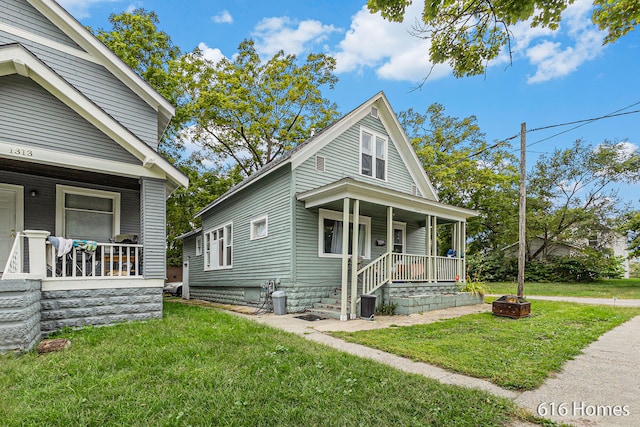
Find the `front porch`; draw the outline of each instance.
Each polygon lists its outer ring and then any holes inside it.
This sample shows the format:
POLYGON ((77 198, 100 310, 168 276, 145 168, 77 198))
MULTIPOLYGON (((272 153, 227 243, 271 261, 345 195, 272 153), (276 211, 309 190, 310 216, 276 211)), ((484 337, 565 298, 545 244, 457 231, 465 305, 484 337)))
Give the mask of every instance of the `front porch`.
POLYGON ((357 306, 362 295, 371 295, 386 285, 391 288, 396 284, 447 284, 448 292, 455 292, 457 283, 465 280, 465 265, 466 219, 477 214, 472 211, 447 205, 435 201, 347 178, 334 183, 298 194, 297 199, 303 203, 306 209, 319 209, 321 225, 325 230, 324 236, 319 236, 320 244, 325 246, 318 251, 341 259, 340 305, 340 320, 357 319, 357 306), (371 228, 384 220, 383 239, 373 238, 371 228), (352 254, 358 254, 358 268, 350 268, 352 254), (374 252, 372 248, 385 250, 370 261, 374 252), (334 214, 323 213, 324 209, 334 214), (362 238, 361 233, 366 233, 366 238, 362 238), (340 224, 349 224, 348 228, 340 224), (407 229, 412 230, 409 236, 407 229))

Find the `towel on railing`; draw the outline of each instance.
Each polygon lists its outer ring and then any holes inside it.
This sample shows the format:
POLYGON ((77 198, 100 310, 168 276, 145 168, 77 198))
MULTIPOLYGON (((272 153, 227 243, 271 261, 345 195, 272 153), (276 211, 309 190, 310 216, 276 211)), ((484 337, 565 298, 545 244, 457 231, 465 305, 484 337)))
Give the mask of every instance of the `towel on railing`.
POLYGON ((73 239, 67 239, 60 237, 50 236, 46 238, 57 250, 57 257, 61 258, 65 255, 70 252, 73 247, 74 243, 73 239))
POLYGON ((84 240, 74 240, 73 242, 73 246, 85 251, 89 252, 93 252, 96 251, 97 247, 97 243, 96 241, 84 240))

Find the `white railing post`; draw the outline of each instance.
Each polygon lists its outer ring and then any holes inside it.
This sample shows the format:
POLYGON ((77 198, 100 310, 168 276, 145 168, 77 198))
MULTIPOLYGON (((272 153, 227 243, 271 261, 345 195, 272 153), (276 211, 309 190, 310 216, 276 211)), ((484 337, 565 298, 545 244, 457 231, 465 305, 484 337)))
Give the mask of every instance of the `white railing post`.
POLYGON ((51 233, 47 231, 37 230, 25 230, 24 234, 29 240, 29 275, 34 278, 45 278, 47 265, 46 262, 46 239, 51 233))

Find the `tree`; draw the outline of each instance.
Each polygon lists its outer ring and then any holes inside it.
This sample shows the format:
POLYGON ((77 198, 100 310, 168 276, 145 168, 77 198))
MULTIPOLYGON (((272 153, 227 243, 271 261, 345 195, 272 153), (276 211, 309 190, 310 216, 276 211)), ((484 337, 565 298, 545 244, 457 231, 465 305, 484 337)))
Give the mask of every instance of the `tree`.
POLYGON ((188 136, 204 148, 204 155, 221 167, 237 167, 244 176, 248 176, 296 145, 310 137, 314 129, 322 129, 337 117, 337 107, 323 96, 321 90, 324 86, 332 89, 337 80, 333 73, 336 60, 324 54, 309 54, 304 64, 299 65, 295 55, 288 55, 281 51, 266 61, 258 57, 253 40, 245 40, 239 46, 237 55, 232 60, 224 59, 214 64, 197 55, 191 57, 190 62, 199 64, 200 69, 193 83, 191 94, 194 100, 194 124, 188 136))
POLYGON ((474 115, 463 119, 447 116, 444 107, 439 104, 431 104, 423 115, 411 110, 399 113, 399 119, 409 138, 441 201, 445 203, 477 210, 481 213, 479 217, 470 219, 467 228, 468 235, 472 240, 469 251, 479 251, 485 249, 496 249, 507 244, 514 230, 514 219, 517 228, 517 211, 513 201, 517 199, 517 185, 518 175, 516 159, 499 144, 489 145, 479 127, 474 115))
POLYGON ((241 180, 237 173, 221 174, 214 170, 199 170, 195 165, 180 167, 189 177, 190 182, 188 188, 178 188, 167 201, 167 239, 170 243, 167 252, 167 265, 182 265, 182 240, 176 240, 177 236, 197 228, 201 225, 201 219, 193 216, 198 212, 227 191, 236 183, 241 180))
POLYGON ((618 191, 613 184, 635 182, 639 180, 640 155, 635 152, 629 153, 625 143, 606 142, 594 148, 578 139, 572 147, 562 150, 556 150, 550 155, 542 155, 538 160, 530 176, 527 225, 527 236, 541 238, 543 245, 528 255, 529 259, 544 258, 555 243, 564 242, 574 243, 591 240, 596 241, 612 234, 612 230, 616 229, 615 219, 622 216, 618 191))
MULTIPOLYGON (((425 2, 422 17, 423 21, 416 29, 417 35, 432 40, 429 53, 432 64, 449 63, 456 77, 470 76, 484 73, 487 63, 498 56, 506 45, 511 57, 510 38, 510 27, 519 22, 529 20, 532 27, 557 29, 561 21, 561 13, 575 0, 556 0, 552 1, 538 0, 437 0, 425 2)), ((635 28, 640 20, 640 3, 636 0, 594 0, 595 9, 591 20, 602 30, 608 31, 604 43, 612 43, 635 28)), ((406 8, 413 0, 368 0, 368 8, 373 13, 380 12, 385 19, 394 22, 402 22, 406 8)))
POLYGON ((187 94, 187 85, 193 76, 189 73, 190 67, 185 62, 185 56, 178 47, 173 44, 169 35, 156 27, 159 22, 156 12, 137 9, 130 13, 110 14, 109 21, 114 27, 108 31, 101 29, 94 33, 98 38, 157 91, 176 107, 176 113, 162 139, 158 150, 171 160, 175 161, 179 159, 184 148, 177 137, 181 130, 190 119, 189 98, 187 94))
POLYGON ((624 224, 621 228, 623 233, 628 236, 629 240, 628 244, 629 254, 629 258, 635 258, 640 257, 640 211, 636 211, 629 214, 624 224))

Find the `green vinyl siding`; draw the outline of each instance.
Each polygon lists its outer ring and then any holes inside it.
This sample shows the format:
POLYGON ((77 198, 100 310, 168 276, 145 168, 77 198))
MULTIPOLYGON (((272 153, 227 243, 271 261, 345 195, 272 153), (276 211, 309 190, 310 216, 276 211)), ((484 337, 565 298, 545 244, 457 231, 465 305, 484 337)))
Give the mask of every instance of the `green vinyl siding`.
POLYGON ((301 192, 322 186, 346 177, 351 177, 355 179, 410 194, 414 182, 394 143, 380 120, 367 115, 357 123, 318 151, 317 155, 325 157, 325 172, 319 172, 315 170, 316 155, 312 156, 295 169, 296 192, 301 192), (360 131, 361 127, 375 132, 387 138, 387 180, 385 181, 360 174, 360 131))
MULTIPOLYGON (((203 233, 229 223, 233 224, 233 250, 232 269, 204 270, 203 256, 195 256, 195 248, 193 252, 190 273, 190 286, 195 287, 210 286, 237 287, 258 287, 267 280, 280 279, 282 287, 291 282, 291 262, 292 244, 291 235, 290 168, 286 166, 236 193, 219 205, 214 207, 203 215, 202 223, 203 233), (250 240, 251 220, 268 215, 268 237, 250 240)), ((185 240, 189 247, 195 247, 195 237, 185 240)))

